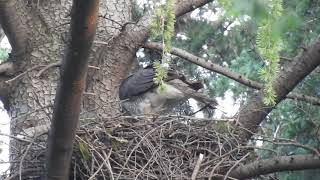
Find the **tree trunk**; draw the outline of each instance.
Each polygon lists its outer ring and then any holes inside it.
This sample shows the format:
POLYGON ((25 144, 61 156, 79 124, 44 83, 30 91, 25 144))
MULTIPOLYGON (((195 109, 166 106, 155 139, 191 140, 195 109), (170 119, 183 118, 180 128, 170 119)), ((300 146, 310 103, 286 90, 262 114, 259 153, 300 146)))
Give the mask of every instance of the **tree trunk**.
MULTIPOLYGON (((19 176, 24 179, 41 179, 44 167, 45 154, 47 133, 51 119, 53 100, 55 96, 57 84, 60 75, 58 66, 64 54, 65 45, 68 40, 69 25, 71 10, 71 0, 49 1, 41 1, 31 0, 26 2, 17 0, 0 0, 0 19, 4 32, 8 37, 13 49, 8 62, 13 64, 12 72, 6 74, 0 73, 0 95, 6 99, 6 105, 11 118, 11 134, 13 138, 10 143, 10 161, 19 163, 11 164, 11 172, 14 180, 19 176), (18 135, 24 135, 22 139, 14 137, 18 135)), ((80 115, 80 122, 97 121, 119 115, 118 87, 122 79, 127 76, 131 69, 136 67, 135 54, 139 47, 143 45, 148 37, 152 17, 148 15, 143 17, 136 23, 131 22, 131 1, 119 0, 100 1, 100 16, 98 23, 97 33, 89 62, 90 68, 88 74, 86 91, 82 103, 82 111, 80 115)), ((303 78, 319 65, 319 41, 310 49, 302 54, 301 58, 296 59, 281 73, 274 83, 277 96, 276 101, 280 102, 303 78)), ((269 107, 266 108, 262 102, 263 95, 262 90, 258 97, 252 99, 239 113, 239 120, 237 124, 251 131, 246 133, 239 127, 239 139, 247 142, 260 123, 273 108, 269 107)), ((176 0, 175 15, 180 16, 208 3, 213 0, 176 0)), ((308 167, 318 166, 318 158, 316 161, 308 167)), ((300 168, 300 165, 293 168, 300 168)), ((241 159, 236 162, 240 163, 241 159)))
MULTIPOLYGON (((29 1, 29 3, 22 1, 12 1, 13 7, 23 23, 19 24, 27 31, 19 35, 24 37, 16 37, 20 41, 25 40, 27 45, 22 47, 14 47, 14 44, 23 45, 24 43, 15 42, 15 39, 10 39, 14 49, 22 51, 13 52, 10 57, 10 61, 14 61, 17 67, 15 75, 22 73, 27 72, 20 77, 9 82, 13 88, 7 96, 7 106, 10 107, 8 111, 11 119, 11 134, 15 136, 21 134, 25 141, 10 140, 10 160, 19 162, 20 160, 24 162, 11 165, 11 173, 14 174, 20 171, 25 172, 24 177, 33 177, 36 179, 40 177, 44 163, 44 151, 38 152, 39 148, 45 150, 45 144, 38 144, 36 140, 46 138, 46 133, 48 129, 51 118, 53 101, 55 96, 57 83, 59 79, 59 68, 53 67, 48 69, 40 74, 38 74, 45 66, 61 61, 68 36, 71 8, 71 1, 65 0, 60 1, 29 1)), ((93 68, 89 69, 88 86, 86 89, 88 95, 84 98, 81 117, 91 117, 95 114, 106 116, 115 115, 118 111, 117 86, 122 78, 127 75, 126 64, 121 60, 127 60, 116 53, 109 47, 120 48, 122 47, 114 47, 112 40, 120 33, 121 25, 131 20, 131 7, 130 2, 122 0, 120 1, 112 0, 114 1, 101 1, 100 6, 100 17, 98 23, 96 42, 105 42, 110 41, 108 46, 99 43, 95 43, 91 57, 90 65, 98 66, 100 69, 93 68), (96 58, 101 56, 97 52, 107 53, 109 55, 97 62, 96 58)), ((19 26, 14 26, 11 28, 19 28, 19 26)), ((134 55, 136 52, 130 52, 134 55)))

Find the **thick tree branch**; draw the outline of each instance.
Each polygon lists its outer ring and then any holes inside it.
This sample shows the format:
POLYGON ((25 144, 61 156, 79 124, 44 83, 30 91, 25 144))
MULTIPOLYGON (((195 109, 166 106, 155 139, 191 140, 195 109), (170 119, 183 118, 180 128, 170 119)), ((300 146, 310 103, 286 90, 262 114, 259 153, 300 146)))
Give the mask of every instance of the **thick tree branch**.
MULTIPOLYGON (((276 95, 275 101, 277 104, 283 100, 288 94, 290 92, 294 89, 296 85, 300 82, 318 66, 320 65, 320 40, 318 40, 310 46, 298 56, 279 73, 277 77, 273 83, 273 87, 275 91, 276 95)), ((275 107, 267 107, 263 102, 264 95, 264 91, 260 90, 257 96, 250 99, 244 107, 240 107, 240 111, 238 113, 238 124, 243 127, 239 129, 239 138, 242 142, 246 142, 253 134, 257 129, 259 125, 264 119, 271 111, 275 107), (242 130, 247 129, 248 131, 242 130)))
MULTIPOLYGON (((177 56, 182 58, 188 61, 198 65, 211 71, 221 74, 230 78, 240 83, 252 88, 257 89, 261 89, 263 86, 259 83, 255 81, 248 79, 242 75, 231 71, 228 69, 221 66, 205 60, 205 59, 196 56, 181 49, 173 47, 170 53, 177 56)), ((153 42, 147 42, 144 46, 144 47, 161 51, 163 50, 162 44, 153 42)))
MULTIPOLYGON (((191 0, 193 1, 185 0, 180 0, 175 2, 175 15, 178 17, 183 15, 194 10, 207 4, 208 3, 213 2, 213 0, 191 0)), ((144 38, 148 37, 148 34, 150 30, 150 27, 153 16, 151 16, 148 14, 147 14, 140 19, 136 25, 133 25, 136 27, 140 29, 140 31, 129 31, 131 34, 132 35, 136 34, 142 36, 139 34, 144 33, 144 38)))
MULTIPOLYGON (((141 18, 137 23, 138 24, 130 24, 123 33, 124 37, 132 37, 134 44, 136 50, 142 44, 145 42, 149 35, 151 22, 153 17, 148 14, 147 14, 141 18)), ((175 3, 175 14, 177 17, 187 13, 193 11, 193 10, 203 6, 208 3, 214 1, 212 0, 191 0, 193 1, 185 0, 180 0, 175 3)))
POLYGON ((210 2, 213 2, 213 0, 194 0, 190 1, 186 0, 179 0, 175 2, 175 10, 176 16, 180 16, 187 13, 192 11, 196 9, 205 5, 210 2))
POLYGON ((12 52, 18 54, 23 52, 26 50, 28 39, 27 32, 29 31, 26 25, 25 21, 26 17, 25 17, 27 13, 24 6, 23 1, 11 0, 1 0, 0 3, 0 22, 3 29, 8 38, 9 41, 12 47, 12 52))
MULTIPOLYGON (((255 89, 260 89, 264 86, 260 83, 249 79, 240 74, 231 71, 227 68, 218 65, 196 56, 181 49, 173 47, 170 53, 177 56, 182 58, 188 61, 198 65, 209 70, 228 77, 242 84, 255 89)), ((286 96, 288 98, 307 102, 311 104, 320 106, 320 99, 315 97, 305 95, 291 92, 291 93, 286 96)), ((144 47, 161 51, 163 50, 162 44, 161 43, 151 42, 147 42, 144 46, 144 47)))
POLYGON ((243 179, 252 178, 257 176, 276 172, 287 171, 300 170, 311 169, 315 169, 320 168, 320 158, 319 156, 311 155, 294 155, 292 156, 285 156, 279 157, 263 160, 259 160, 252 163, 240 166, 232 171, 230 175, 231 177, 239 179, 243 179))
MULTIPOLYGON (((142 44, 143 44, 148 37, 149 35, 151 22, 153 17, 148 14, 147 14, 141 18, 137 23, 138 24, 128 24, 128 26, 123 33, 124 37, 132 37, 133 41, 135 44, 135 48, 137 48, 142 44)), ((176 2, 175 3, 175 14, 177 17, 187 13, 193 11, 193 10, 203 6, 208 3, 214 1, 212 0, 193 0, 191 1, 187 0, 180 0, 176 2)))
MULTIPOLYGON (((118 78, 113 82, 116 84, 120 84, 121 80, 128 75, 128 73, 132 70, 136 63, 135 59, 137 50, 142 46, 148 38, 151 27, 151 22, 153 17, 146 13, 135 25, 130 23, 123 27, 120 35, 110 41, 111 47, 107 45, 102 46, 98 51, 97 56, 98 62, 101 61, 101 62, 106 61, 107 58, 112 58, 112 60, 108 59, 108 61, 111 61, 119 67, 116 73, 119 74, 118 78), (106 52, 110 50, 113 51, 118 57, 111 57, 106 52), (121 58, 117 58, 120 56, 121 54, 121 58)), ((180 16, 204 5, 214 0, 181 0, 176 2, 175 11, 176 16, 180 16)))
POLYGON ((293 92, 291 92, 285 97, 295 100, 303 101, 314 105, 320 106, 320 99, 316 97, 306 95, 293 92))
MULTIPOLYGON (((26 15, 24 4, 23 6, 23 1, 11 0, 0 0, 0 22, 1 26, 9 41, 12 47, 12 54, 17 55, 22 53, 26 51, 27 46, 28 42, 28 38, 27 33, 29 29, 27 27, 25 21, 25 13, 26 15), (24 16, 20 15, 24 13, 24 16)), ((0 76, 0 99, 6 103, 7 95, 10 91, 13 86, 6 83, 9 77, 5 76, 0 76)), ((0 64, 0 74, 11 75, 13 74, 15 70, 13 62, 8 62, 0 64)))
POLYGON ((5 75, 10 74, 14 71, 14 64, 11 62, 3 62, 5 63, 1 63, 0 66, 0 75, 3 74, 7 74, 5 75))
MULTIPOLYGON (((7 62, 13 63, 9 68, 2 66, 0 71, 6 75, 13 75, 20 71, 24 67, 23 63, 25 63, 27 56, 24 56, 28 49, 30 43, 32 38, 40 31, 34 31, 32 30, 39 21, 32 21, 36 19, 36 17, 30 15, 30 12, 26 6, 25 1, 15 0, 0 0, 0 23, 3 30, 9 41, 12 48, 12 51, 7 62)), ((8 92, 12 92, 12 89, 15 88, 15 84, 8 85, 6 82, 11 78, 6 76, 0 76, 0 98, 7 99, 8 92)))
POLYGON ((58 87, 55 99, 53 115, 50 132, 48 140, 48 159, 46 163, 47 170, 46 179, 52 179, 67 180, 68 176, 74 140, 75 134, 79 119, 81 101, 81 97, 85 87, 88 65, 89 54, 95 33, 98 13, 99 0, 84 1, 74 0, 72 9, 71 32, 71 39, 66 50, 66 54, 63 60, 61 79, 60 83, 58 87))
POLYGON ((7 97, 9 92, 12 87, 12 85, 7 84, 6 81, 10 79, 10 77, 14 72, 15 68, 14 63, 6 61, 8 62, 1 63, 0 66, 0 99, 4 104, 6 109, 8 109, 7 102, 7 97))

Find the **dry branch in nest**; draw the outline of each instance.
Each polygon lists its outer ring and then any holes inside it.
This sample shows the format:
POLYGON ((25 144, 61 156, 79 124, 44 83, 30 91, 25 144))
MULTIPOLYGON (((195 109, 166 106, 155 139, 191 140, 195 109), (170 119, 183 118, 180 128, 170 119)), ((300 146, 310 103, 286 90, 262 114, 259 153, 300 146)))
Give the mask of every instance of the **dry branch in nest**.
POLYGON ((73 165, 74 172, 71 178, 82 179, 186 179, 190 179, 191 176, 199 178, 224 177, 218 173, 227 171, 244 155, 241 148, 233 149, 233 147, 240 147, 240 145, 230 144, 236 140, 232 133, 232 129, 226 121, 201 120, 186 116, 163 116, 161 117, 149 116, 147 117, 120 117, 107 120, 103 124, 99 123, 88 123, 80 128, 76 141, 77 147, 74 154, 73 165))
MULTIPOLYGON (((123 116, 105 119, 103 123, 92 120, 82 120, 80 128, 77 133, 74 150, 70 175, 70 179, 84 180, 105 179, 176 179, 221 178, 231 169, 235 168, 235 164, 237 165, 244 163, 241 159, 250 147, 244 147, 238 144, 231 144, 237 141, 229 122, 229 120, 222 120, 202 119, 186 116, 143 116, 139 117, 123 116)), ((41 179, 43 172, 43 162, 45 161, 46 133, 29 140, 22 140, 27 148, 21 150, 21 156, 24 159, 17 159, 16 163, 12 160, 13 166, 18 167, 19 172, 11 172, 9 179, 19 179, 19 177, 30 179, 41 179)))
MULTIPOLYGON (((256 160, 254 148, 270 152, 275 155, 280 155, 277 151, 263 147, 257 147, 253 145, 243 146, 238 143, 232 124, 229 119, 221 120, 203 119, 187 116, 143 116, 139 117, 122 116, 103 120, 87 119, 81 121, 81 126, 77 133, 71 168, 70 179, 88 179, 92 180, 97 179, 199 179, 236 179, 229 176, 240 167, 247 164, 251 161, 256 160)), ((19 149, 17 159, 11 159, 9 163, 12 169, 19 170, 8 172, 0 178, 8 180, 19 179, 28 179, 41 180, 43 175, 46 147, 47 132, 42 132, 27 139, 30 134, 23 138, 11 135, 7 136, 19 141, 25 148, 13 147, 19 149)), ((294 140, 280 138, 268 137, 261 134, 256 134, 254 139, 281 146, 292 146, 304 149, 319 156, 320 152, 316 149, 299 143, 294 140)), ((310 167, 315 168, 311 161, 310 167)), ((307 160, 314 156, 308 156, 307 160)))

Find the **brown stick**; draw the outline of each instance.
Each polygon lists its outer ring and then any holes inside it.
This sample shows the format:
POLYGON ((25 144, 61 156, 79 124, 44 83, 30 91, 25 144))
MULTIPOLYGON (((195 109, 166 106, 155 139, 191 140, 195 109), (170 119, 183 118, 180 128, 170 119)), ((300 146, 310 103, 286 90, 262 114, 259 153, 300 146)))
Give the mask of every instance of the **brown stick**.
POLYGON ((62 180, 67 180, 69 172, 74 139, 79 119, 81 101, 81 97, 85 87, 88 65, 89 54, 95 34, 98 12, 99 0, 83 1, 74 0, 72 8, 71 29, 71 38, 66 51, 66 55, 63 60, 61 80, 57 90, 54 106, 53 115, 50 132, 48 140, 48 148, 47 155, 48 159, 46 163, 47 170, 46 179, 51 180, 59 179, 62 180))
POLYGON ((247 179, 260 175, 267 174, 275 172, 288 171, 298 170, 309 169, 315 169, 320 167, 320 157, 315 155, 309 154, 307 155, 300 155, 286 156, 282 156, 264 160, 260 160, 241 166, 240 166, 233 170, 230 174, 231 177, 239 179, 247 179))
MULTIPOLYGON (((202 58, 196 56, 181 49, 173 47, 170 53, 174 55, 178 56, 188 61, 198 65, 202 67, 217 73, 221 74, 230 78, 242 84, 252 88, 260 90, 264 86, 260 83, 249 79, 240 74, 233 72, 228 69, 218 65, 211 62, 209 62, 202 58)), ((320 106, 320 99, 315 97, 305 95, 291 92, 291 93, 286 96, 286 97, 294 100, 298 100, 307 102, 311 104, 320 106)), ((148 42, 143 46, 150 49, 162 50, 163 49, 162 44, 153 42, 148 42)))
POLYGON ((196 180, 197 175, 199 171, 201 164, 203 160, 204 155, 200 153, 199 156, 199 157, 196 164, 193 172, 191 178, 191 180, 196 180))

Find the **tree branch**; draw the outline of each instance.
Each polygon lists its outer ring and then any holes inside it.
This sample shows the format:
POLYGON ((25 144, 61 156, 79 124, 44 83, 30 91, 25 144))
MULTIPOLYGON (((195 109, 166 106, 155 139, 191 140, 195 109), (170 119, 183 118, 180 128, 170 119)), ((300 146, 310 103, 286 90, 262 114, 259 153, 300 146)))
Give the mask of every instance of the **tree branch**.
MULTIPOLYGON (((109 41, 114 46, 110 47, 107 45, 102 46, 97 52, 98 52, 96 57, 99 62, 108 61, 118 66, 121 67, 117 69, 118 78, 114 80, 114 84, 120 84, 123 78, 125 78, 131 70, 133 70, 136 64, 135 58, 137 50, 142 46, 148 38, 151 27, 152 18, 154 18, 148 14, 144 15, 136 24, 128 24, 122 28, 121 34, 109 41), (111 57, 106 51, 112 50, 117 56, 111 57), (119 55, 122 57, 119 59, 119 55)), ((204 5, 214 0, 181 0, 176 2, 175 11, 176 16, 180 16, 204 5)))
POLYGON ((14 64, 11 62, 7 62, 9 61, 5 62, 4 62, 0 64, 0 74, 11 74, 14 70, 14 64))
POLYGON ((204 154, 201 153, 200 152, 199 157, 197 161, 191 177, 191 180, 196 180, 197 175, 199 171, 201 164, 203 160, 204 154))
MULTIPOLYGON (((125 28, 125 31, 122 33, 127 37, 134 37, 135 46, 136 50, 140 45, 144 43, 148 37, 151 27, 150 27, 153 17, 148 14, 147 14, 141 18, 137 23, 138 24, 128 24, 128 28, 125 28)), ((214 1, 212 0, 191 0, 193 1, 187 0, 180 0, 175 2, 175 15, 178 17, 182 15, 192 11, 198 8, 203 6, 208 3, 214 1)))
POLYGON ((7 82, 10 78, 11 75, 14 74, 15 69, 15 65, 11 61, 7 61, 5 62, 0 64, 0 100, 4 103, 5 109, 8 109, 7 102, 7 98, 9 92, 12 87, 11 83, 10 86, 7 82))
POLYGON ((231 177, 239 179, 245 179, 252 178, 257 176, 276 172, 287 171, 297 170, 314 169, 320 168, 320 157, 318 156, 313 155, 309 154, 310 155, 302 155, 284 156, 263 160, 259 160, 252 163, 240 166, 232 171, 230 174, 231 177))
MULTIPOLYGON (((213 63, 209 62, 204 59, 191 54, 181 49, 176 48, 172 48, 172 49, 170 53, 174 55, 178 56, 188 61, 198 65, 202 67, 217 73, 221 74, 230 78, 240 83, 252 88, 256 89, 260 89, 264 86, 258 82, 248 79, 242 75, 231 71, 228 69, 213 63)), ((304 101, 308 102, 314 105, 320 105, 320 99, 316 98, 317 97, 308 96, 296 93, 290 93, 287 97, 287 98, 304 101)), ((154 49, 162 51, 162 45, 159 43, 152 42, 148 42, 143 46, 150 49, 154 49)))
POLYGON ((65 58, 63 59, 60 84, 57 89, 54 106, 53 115, 50 132, 48 140, 48 148, 47 155, 48 159, 46 163, 47 170, 46 179, 51 180, 57 179, 62 180, 67 180, 68 178, 70 164, 75 134, 79 119, 81 101, 81 97, 85 87, 88 65, 89 54, 93 41, 96 29, 97 18, 98 14, 99 0, 83 1, 73 0, 71 24, 71 38, 67 48, 65 58))
MULTIPOLYGON (((320 65, 320 40, 318 39, 315 43, 310 46, 298 56, 279 73, 273 83, 273 88, 276 94, 275 101, 277 105, 280 102, 294 89, 296 85, 300 82, 318 66, 320 65)), ((266 106, 263 102, 264 95, 264 91, 260 90, 257 96, 250 99, 245 106, 241 107, 238 113, 238 124, 243 128, 238 128, 239 138, 240 142, 247 142, 247 141, 257 129, 259 125, 264 119, 271 111, 275 107, 266 106), (242 130, 247 129, 248 131, 242 130)))
MULTIPOLYGON (((181 50, 173 47, 171 53, 178 56, 188 60, 205 68, 219 73, 231 78, 250 87, 252 87, 260 90, 259 94, 255 97, 248 101, 246 105, 240 108, 238 115, 238 122, 242 127, 239 131, 239 138, 242 142, 246 142, 252 135, 252 132, 255 132, 258 126, 267 115, 274 107, 267 107, 263 102, 263 97, 264 93, 261 84, 254 81, 248 79, 236 73, 232 72, 227 69, 209 62, 207 62, 203 59, 181 50), (242 129, 248 129, 246 131, 242 129)), ((294 93, 289 94, 299 82, 314 70, 320 63, 320 40, 318 40, 305 51, 302 52, 302 54, 295 58, 283 71, 279 73, 277 78, 275 81, 273 86, 277 96, 275 100, 277 104, 286 97, 294 99, 305 100, 303 101, 309 102, 316 105, 320 105, 319 101, 320 100, 314 97, 306 96, 294 93)), ((147 42, 145 46, 146 47, 154 49, 162 50, 161 45, 156 43, 151 43, 147 42)))
POLYGON ((26 25, 25 19, 26 19, 25 15, 28 14, 25 9, 25 7, 23 3, 23 1, 11 0, 1 0, 0 3, 0 22, 3 29, 12 47, 12 52, 16 54, 24 53, 27 47, 28 37, 27 33, 29 30, 26 25))
MULTIPOLYGON (((204 68, 217 73, 228 77, 242 84, 252 88, 260 90, 264 86, 260 83, 249 79, 240 74, 231 71, 227 68, 218 65, 196 56, 181 49, 173 47, 170 53, 174 55, 178 56, 188 61, 198 65, 204 68)), ((311 104, 320 106, 320 99, 315 97, 305 95, 292 92, 286 96, 288 98, 307 102, 311 104)), ((154 49, 161 51, 163 50, 162 43, 148 42, 144 45, 145 48, 154 49)))
MULTIPOLYGON (((223 75, 228 77, 240 83, 252 88, 257 89, 261 89, 263 86, 259 83, 246 78, 242 75, 231 71, 228 69, 218 65, 211 62, 209 62, 202 58, 196 56, 181 49, 180 49, 173 47, 170 53, 174 55, 178 56, 188 61, 198 65, 204 68, 223 75)), ((161 51, 163 50, 162 44, 153 42, 148 42, 143 46, 150 49, 155 49, 161 51)))
MULTIPOLYGON (((150 27, 153 17, 148 14, 146 14, 136 23, 138 24, 128 24, 128 28, 125 28, 125 30, 123 33, 124 35, 125 33, 127 37, 134 37, 136 45, 138 47, 145 42, 149 35, 150 27)), ((192 11, 198 8, 203 6, 208 3, 214 1, 212 0, 191 0, 193 1, 187 0, 180 0, 175 2, 175 15, 178 17, 182 15, 192 11)))

